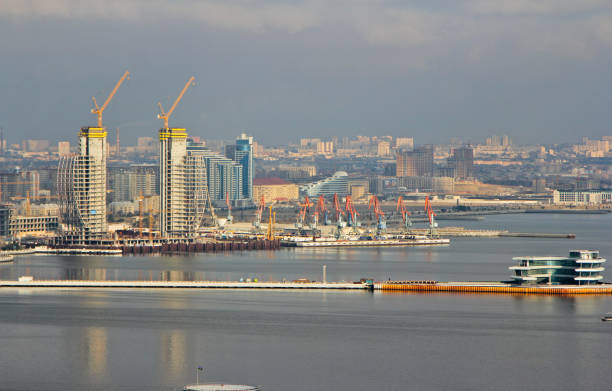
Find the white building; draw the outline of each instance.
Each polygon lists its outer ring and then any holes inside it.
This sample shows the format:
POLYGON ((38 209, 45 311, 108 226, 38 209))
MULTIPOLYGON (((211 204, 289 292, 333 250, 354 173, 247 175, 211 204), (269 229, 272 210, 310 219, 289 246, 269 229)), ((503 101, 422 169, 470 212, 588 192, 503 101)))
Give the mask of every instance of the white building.
POLYGON ((598 205, 612 202, 612 190, 582 190, 578 191, 568 190, 553 190, 553 204, 572 205, 598 205))
POLYGON ((322 195, 327 196, 336 193, 340 196, 343 196, 349 193, 349 187, 348 174, 343 171, 338 171, 332 176, 323 180, 308 184, 301 187, 300 191, 311 197, 322 195))

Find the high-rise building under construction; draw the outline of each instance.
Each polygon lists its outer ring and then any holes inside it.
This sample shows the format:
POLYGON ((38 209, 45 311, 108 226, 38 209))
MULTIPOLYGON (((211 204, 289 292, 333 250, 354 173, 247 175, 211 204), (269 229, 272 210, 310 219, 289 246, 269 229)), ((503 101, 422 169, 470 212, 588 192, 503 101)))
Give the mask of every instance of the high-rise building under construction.
POLYGON ((57 182, 59 197, 60 211, 62 219, 61 229, 64 242, 83 243, 93 243, 105 238, 108 234, 106 207, 107 174, 106 159, 108 153, 107 146, 107 132, 102 122, 102 114, 123 82, 130 73, 126 71, 117 83, 102 106, 98 106, 95 98, 93 98, 94 108, 90 111, 97 116, 97 127, 82 127, 79 134, 79 153, 75 155, 62 156, 59 161, 57 182))
POLYGON ((106 213, 106 164, 107 148, 106 137, 107 133, 105 127, 85 127, 80 130, 79 141, 79 154, 71 156, 64 156, 60 159, 58 175, 58 187, 64 235, 66 240, 70 242, 89 242, 102 239, 108 232, 106 213))
POLYGON ((160 228, 162 237, 192 236, 196 233, 203 219, 207 201, 206 166, 202 156, 187 152, 187 131, 182 128, 163 128, 159 130, 160 146, 160 228))

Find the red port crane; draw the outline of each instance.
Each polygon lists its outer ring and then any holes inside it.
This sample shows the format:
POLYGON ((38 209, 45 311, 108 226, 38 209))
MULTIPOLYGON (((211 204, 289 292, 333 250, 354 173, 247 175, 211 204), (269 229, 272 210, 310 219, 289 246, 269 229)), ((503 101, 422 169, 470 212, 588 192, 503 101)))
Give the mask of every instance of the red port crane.
POLYGON ((429 196, 426 196, 425 201, 425 210, 428 216, 429 224, 429 235, 433 237, 437 234, 436 233, 437 224, 435 220, 436 213, 434 212, 429 199, 429 196))
POLYGON ((338 224, 342 224, 341 216, 343 216, 345 212, 341 209, 339 199, 337 193, 334 193, 333 200, 333 205, 335 210, 336 220, 338 224))
POLYGON ((376 195, 373 195, 369 201, 368 209, 370 209, 375 213, 377 222, 377 235, 381 235, 382 231, 386 229, 386 223, 384 219, 385 215, 380 206, 380 202, 376 195))
POLYGON ((348 220, 348 225, 356 227, 358 225, 357 220, 357 216, 359 216, 359 214, 355 208, 350 195, 346 196, 345 210, 347 214, 349 221, 348 220))
POLYGON ((319 221, 319 217, 322 216, 326 215, 327 209, 325 204, 325 200, 323 195, 320 195, 317 201, 314 214, 314 225, 316 229, 316 227, 319 221))
POLYGON ((409 218, 411 214, 405 207, 403 203, 403 199, 401 195, 400 197, 399 195, 397 203, 396 211, 400 212, 404 226, 407 231, 409 231, 409 228, 412 224, 409 218))

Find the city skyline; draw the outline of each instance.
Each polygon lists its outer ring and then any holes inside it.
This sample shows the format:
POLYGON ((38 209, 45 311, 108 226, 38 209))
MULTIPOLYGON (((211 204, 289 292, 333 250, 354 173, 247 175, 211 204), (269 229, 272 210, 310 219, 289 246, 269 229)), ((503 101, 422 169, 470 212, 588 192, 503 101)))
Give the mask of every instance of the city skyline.
POLYGON ((506 1, 467 1, 458 4, 418 2, 410 6, 384 1, 365 6, 344 1, 327 8, 312 0, 290 3, 210 2, 160 2, 153 8, 141 0, 101 5, 69 1, 5 1, 0 8, 0 34, 20 39, 2 41, 0 122, 10 143, 20 134, 32 139, 48 133, 62 141, 83 126, 92 126, 91 96, 106 95, 122 70, 130 69, 132 77, 108 108, 105 118, 108 129, 121 128, 125 142, 132 142, 139 135, 154 135, 161 125, 155 120, 157 100, 166 104, 188 75, 195 74, 197 84, 175 114, 176 125, 189 128, 194 136, 216 139, 219 134, 247 132, 266 144, 280 139, 284 143, 303 135, 318 137, 333 133, 343 136, 366 134, 411 135, 429 144, 459 136, 470 142, 492 133, 508 134, 519 143, 532 143, 543 137, 555 137, 561 142, 574 140, 577 135, 598 138, 609 131, 607 93, 610 89, 609 33, 612 19, 611 6, 601 1, 580 2, 552 1, 508 5, 506 1))

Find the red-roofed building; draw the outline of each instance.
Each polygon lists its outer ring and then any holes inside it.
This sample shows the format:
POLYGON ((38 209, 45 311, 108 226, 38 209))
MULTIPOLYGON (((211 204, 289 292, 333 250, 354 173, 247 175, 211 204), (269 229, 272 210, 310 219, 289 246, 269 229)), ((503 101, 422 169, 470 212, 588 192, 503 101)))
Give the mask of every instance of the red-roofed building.
POLYGON ((253 199, 257 203, 263 194, 266 203, 274 201, 294 201, 298 200, 299 194, 299 188, 297 184, 291 183, 280 178, 257 178, 253 180, 253 199))

